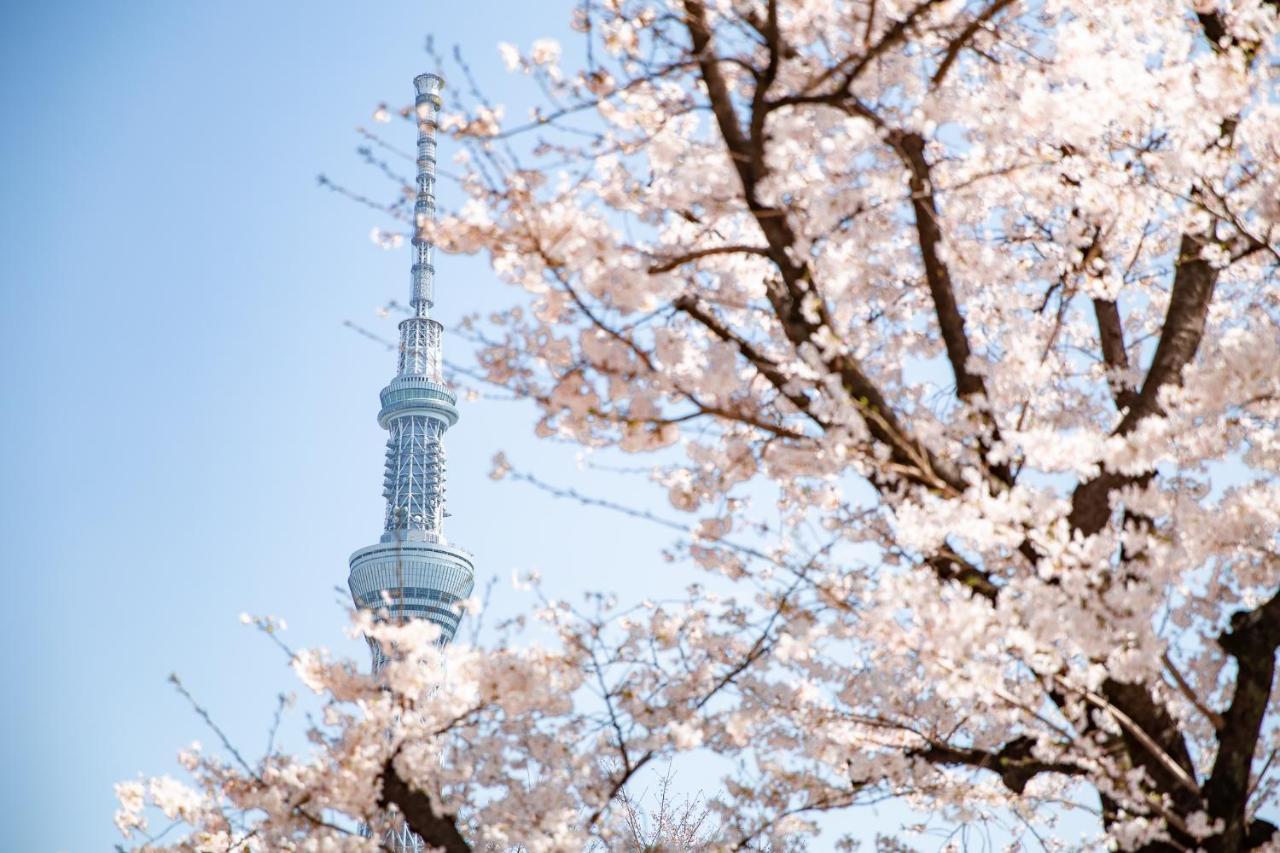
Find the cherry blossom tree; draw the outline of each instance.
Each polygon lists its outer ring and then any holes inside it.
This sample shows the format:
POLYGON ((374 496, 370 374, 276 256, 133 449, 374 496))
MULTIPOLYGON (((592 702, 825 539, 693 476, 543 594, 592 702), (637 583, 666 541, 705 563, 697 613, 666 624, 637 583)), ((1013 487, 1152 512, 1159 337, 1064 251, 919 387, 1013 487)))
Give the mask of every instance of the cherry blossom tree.
POLYGON ((440 849, 579 850, 625 837, 628 793, 645 767, 702 754, 724 763, 722 788, 708 794, 714 848, 805 849, 829 814, 891 797, 954 825, 1005 814, 1011 839, 1054 846, 1054 821, 1073 810, 1095 816, 1095 845, 1142 851, 1278 849, 1276 648, 1280 643, 1280 61, 1274 0, 1084 3, 1067 0, 589 0, 572 13, 587 46, 581 69, 564 69, 560 45, 502 46, 502 59, 543 88, 547 105, 522 123, 478 97, 449 126, 468 145, 459 165, 464 203, 427 229, 445 251, 487 254, 497 274, 527 294, 482 331, 482 378, 538 403, 540 434, 641 455, 688 523, 689 596, 627 607, 602 594, 588 610, 546 599, 532 613, 556 639, 524 644, 512 625, 493 643, 436 648, 431 625, 355 621, 395 654, 379 679, 310 652, 294 655, 295 669, 327 701, 312 756, 269 755, 260 762, 186 753, 195 787, 164 779, 121 785, 120 828, 139 832, 148 803, 191 828, 185 844, 203 849, 374 849, 354 826, 398 817, 440 849))

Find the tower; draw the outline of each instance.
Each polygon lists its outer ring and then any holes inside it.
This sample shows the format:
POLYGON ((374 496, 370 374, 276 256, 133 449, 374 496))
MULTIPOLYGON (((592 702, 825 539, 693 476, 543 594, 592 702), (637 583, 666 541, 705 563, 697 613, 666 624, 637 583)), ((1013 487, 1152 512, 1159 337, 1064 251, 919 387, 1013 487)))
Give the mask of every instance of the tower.
MULTIPOLYGON (((429 316, 434 300, 433 246, 423 230, 435 214, 436 132, 444 80, 429 72, 414 78, 417 130, 417 186, 411 279, 410 316, 399 323, 399 354, 397 374, 382 391, 378 423, 388 432, 383 495, 386 499, 385 528, 378 543, 357 550, 350 558, 349 587, 357 608, 386 609, 391 618, 427 618, 442 628, 441 643, 448 643, 456 633, 459 617, 456 605, 472 593, 475 572, 469 554, 449 544, 444 534, 445 504, 445 476, 444 433, 458 421, 455 395, 444 382, 441 371, 441 324, 429 316)), ((371 644, 374 671, 380 669, 385 660, 376 644, 371 644)))
MULTIPOLYGON (((434 300, 433 246, 423 230, 435 213, 436 132, 444 80, 430 72, 414 78, 417 137, 417 183, 411 276, 410 316, 399 324, 400 343, 397 374, 382 391, 378 423, 388 432, 383 493, 387 503, 383 532, 378 543, 357 550, 350 558, 349 588, 357 607, 387 612, 390 618, 427 618, 442 628, 440 643, 448 643, 455 634, 460 616, 456 607, 474 588, 474 568, 469 554, 449 544, 444 534, 446 465, 443 444, 444 433, 458 421, 455 396, 442 379, 441 324, 429 316, 434 300)), ((385 830, 384 845, 397 853, 422 853, 425 843, 400 822, 385 830)), ((375 673, 386 660, 378 644, 370 642, 375 673)))

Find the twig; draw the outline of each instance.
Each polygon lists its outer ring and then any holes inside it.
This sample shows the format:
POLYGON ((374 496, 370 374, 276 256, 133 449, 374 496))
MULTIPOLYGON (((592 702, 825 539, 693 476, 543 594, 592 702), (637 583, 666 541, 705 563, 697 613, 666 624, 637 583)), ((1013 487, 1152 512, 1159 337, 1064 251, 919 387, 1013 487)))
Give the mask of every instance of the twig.
POLYGON ((245 772, 257 780, 261 781, 259 775, 247 762, 231 742, 226 734, 214 721, 207 710, 198 703, 184 685, 176 673, 170 673, 169 680, 176 689, 189 703, 197 714, 216 735, 225 749, 232 755, 245 772))

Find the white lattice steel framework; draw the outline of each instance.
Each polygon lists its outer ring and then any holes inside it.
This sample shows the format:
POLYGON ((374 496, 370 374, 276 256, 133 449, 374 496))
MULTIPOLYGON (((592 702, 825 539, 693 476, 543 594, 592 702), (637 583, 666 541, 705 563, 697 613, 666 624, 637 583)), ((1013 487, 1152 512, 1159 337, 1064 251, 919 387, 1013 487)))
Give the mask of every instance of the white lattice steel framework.
MULTIPOLYGON (((378 543, 356 551, 350 558, 349 586, 356 605, 392 619, 427 618, 441 627, 441 643, 448 643, 455 634, 460 616, 457 607, 474 589, 474 569, 470 554, 449 544, 444 536, 446 466, 443 443, 444 433, 457 422, 456 397, 443 380, 441 369, 442 325, 428 316, 434 301, 434 248, 424 229, 434 219, 436 135, 444 79, 432 73, 415 77, 417 129, 417 188, 415 211, 414 261, 411 270, 410 316, 399 324, 400 346, 397 374, 382 391, 379 423, 388 433, 383 493, 387 503, 383 535, 378 543)), ((418 853, 424 849, 422 840, 400 824, 384 831, 383 841, 391 850, 418 853)), ((380 648, 370 642, 375 673, 386 662, 380 648)))

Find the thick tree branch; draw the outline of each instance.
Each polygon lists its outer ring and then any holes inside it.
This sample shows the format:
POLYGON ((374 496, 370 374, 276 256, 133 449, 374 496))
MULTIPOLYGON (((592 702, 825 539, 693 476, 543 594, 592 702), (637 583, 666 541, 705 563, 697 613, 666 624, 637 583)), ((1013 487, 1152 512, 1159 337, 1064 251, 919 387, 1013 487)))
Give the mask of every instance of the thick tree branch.
POLYGON ((1101 685, 1100 695, 1087 694, 1086 698, 1118 721, 1129 758, 1145 770, 1160 791, 1170 797, 1184 812, 1195 809, 1199 800, 1194 766, 1179 724, 1162 704, 1155 701, 1147 686, 1108 678, 1101 685))
MULTIPOLYGON (((1194 358, 1204 333, 1206 320, 1219 272, 1200 255, 1205 241, 1196 235, 1184 234, 1181 241, 1170 300, 1156 350, 1141 389, 1131 400, 1131 404, 1114 433, 1119 436, 1129 435, 1146 417, 1162 413, 1158 401, 1160 391, 1167 385, 1180 382, 1182 369, 1194 358)), ((1072 496, 1072 506, 1068 519, 1071 527, 1086 536, 1096 534, 1105 526, 1111 514, 1110 497, 1113 491, 1126 486, 1141 484, 1148 475, 1123 475, 1106 470, 1096 477, 1079 485, 1072 496)))
POLYGON ((1126 415, 1117 429, 1117 434, 1124 435, 1130 433, 1142 419, 1152 414, 1162 414, 1157 395, 1167 385, 1180 383, 1182 370, 1193 358, 1203 336, 1209 307, 1218 278, 1218 272, 1200 253, 1207 243, 1202 237, 1184 233, 1180 245, 1171 297, 1153 360, 1134 406, 1126 415))
POLYGON ((394 804, 404 817, 410 829, 425 841, 427 846, 442 850, 446 853, 471 853, 473 848, 462 835, 458 828, 455 816, 437 811, 429 796, 405 782, 395 770, 393 756, 384 766, 381 777, 382 791, 378 804, 384 808, 394 804))
POLYGON ((1224 724, 1219 734, 1219 748, 1210 778, 1203 788, 1209 816, 1224 822, 1221 840, 1222 850, 1251 849, 1245 843, 1251 832, 1246 813, 1251 770, 1255 749, 1271 693, 1275 672, 1275 655, 1280 643, 1280 591, 1255 610, 1237 612, 1231 617, 1229 629, 1218 640, 1219 645, 1236 660, 1238 668, 1234 693, 1230 706, 1222 715, 1224 724))
MULTIPOLYGON (((999 430, 988 402, 985 381, 981 375, 973 372, 969 366, 971 351, 963 317, 959 309, 948 265, 943 261, 940 251, 942 240, 930 166, 924 154, 926 140, 917 133, 897 133, 890 138, 909 171, 909 184, 918 245, 921 252, 927 282, 946 351, 956 382, 957 392, 961 399, 978 408, 991 437, 982 440, 983 465, 988 451, 999 438, 999 430)), ((1013 483, 1013 474, 1007 462, 991 466, 991 472, 999 483, 1007 486, 1013 483)))
MULTIPOLYGON (((1239 39, 1228 31, 1227 23, 1220 11, 1214 11, 1198 12, 1196 16, 1201 26, 1203 32, 1215 52, 1222 52, 1234 47, 1241 47, 1247 54, 1251 54, 1257 50, 1259 45, 1255 41, 1239 39)), ((1280 0, 1265 0, 1262 5, 1274 8, 1280 8, 1280 0)))
POLYGON ((942 743, 933 743, 927 748, 909 751, 908 755, 939 765, 968 766, 997 773, 1007 788, 1017 794, 1022 794, 1030 780, 1040 773, 1054 773, 1074 776, 1083 775, 1084 771, 1076 765, 1065 762, 1047 762, 1034 758, 1033 751, 1035 740, 1025 735, 1011 741, 995 751, 955 747, 942 743))
POLYGON ((941 580, 958 582, 994 604, 999 594, 999 588, 991 581, 990 576, 974 566, 950 549, 945 547, 937 553, 929 557, 925 562, 941 580))
POLYGON ((1113 300, 1094 298, 1092 302, 1099 334, 1104 363, 1108 372, 1108 382, 1118 407, 1122 409, 1131 409, 1137 404, 1137 392, 1123 377, 1129 367, 1122 322, 1117 303, 1113 300))

